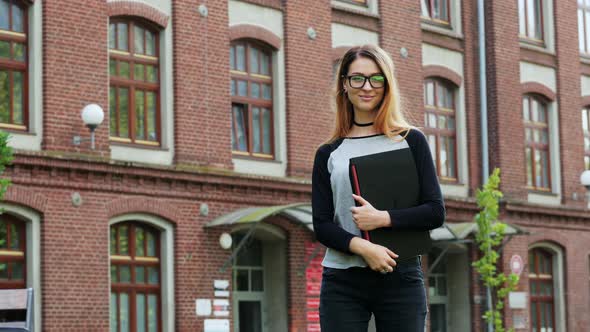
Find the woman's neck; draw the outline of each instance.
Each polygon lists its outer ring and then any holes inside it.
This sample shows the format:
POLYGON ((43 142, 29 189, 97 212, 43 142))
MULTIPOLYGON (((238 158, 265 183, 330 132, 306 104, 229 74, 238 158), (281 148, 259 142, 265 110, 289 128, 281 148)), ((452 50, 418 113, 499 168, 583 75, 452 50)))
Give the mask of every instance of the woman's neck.
MULTIPOLYGON (((349 133, 348 134, 349 137, 368 136, 381 133, 372 125, 366 126, 358 126, 353 124, 349 133)), ((354 110, 354 122, 361 124, 365 124, 374 122, 376 112, 364 112, 354 110)))

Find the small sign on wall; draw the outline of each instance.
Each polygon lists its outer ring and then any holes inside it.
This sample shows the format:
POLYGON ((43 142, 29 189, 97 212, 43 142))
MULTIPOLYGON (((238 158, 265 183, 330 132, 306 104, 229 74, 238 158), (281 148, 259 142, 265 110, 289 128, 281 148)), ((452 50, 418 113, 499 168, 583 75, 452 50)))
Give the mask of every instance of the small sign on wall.
POLYGON ((195 300, 196 308, 196 312, 197 316, 210 316, 212 312, 212 308, 211 301, 210 299, 197 299, 195 300))
POLYGON ((204 324, 204 332, 230 332, 230 327, 229 320, 227 319, 205 319, 204 324))
POLYGON ((527 293, 525 292, 510 292, 509 295, 509 308, 512 309, 526 309, 527 305, 527 293))

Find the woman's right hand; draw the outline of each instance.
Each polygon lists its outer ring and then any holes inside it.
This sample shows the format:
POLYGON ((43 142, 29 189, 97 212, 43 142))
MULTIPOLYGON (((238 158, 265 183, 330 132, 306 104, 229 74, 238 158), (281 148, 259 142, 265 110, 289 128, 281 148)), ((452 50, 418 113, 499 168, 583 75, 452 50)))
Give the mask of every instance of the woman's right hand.
POLYGON ((350 250, 354 253, 362 256, 371 269, 378 272, 386 271, 391 272, 396 265, 395 258, 398 258, 399 256, 387 248, 383 246, 372 243, 359 237, 354 237, 350 243, 350 250))

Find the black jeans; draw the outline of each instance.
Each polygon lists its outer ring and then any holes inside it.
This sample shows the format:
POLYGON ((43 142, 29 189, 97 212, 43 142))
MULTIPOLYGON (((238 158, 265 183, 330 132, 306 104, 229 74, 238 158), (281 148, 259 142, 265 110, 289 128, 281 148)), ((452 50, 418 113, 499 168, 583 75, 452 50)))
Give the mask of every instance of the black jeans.
POLYGON ((322 279, 320 299, 320 323, 322 332, 366 332, 371 315, 375 316, 376 327, 378 332, 423 332, 427 310, 426 297, 423 276, 420 263, 420 258, 416 258, 399 264, 391 273, 383 274, 373 271, 369 267, 363 268, 356 267, 345 269, 324 268, 322 279))

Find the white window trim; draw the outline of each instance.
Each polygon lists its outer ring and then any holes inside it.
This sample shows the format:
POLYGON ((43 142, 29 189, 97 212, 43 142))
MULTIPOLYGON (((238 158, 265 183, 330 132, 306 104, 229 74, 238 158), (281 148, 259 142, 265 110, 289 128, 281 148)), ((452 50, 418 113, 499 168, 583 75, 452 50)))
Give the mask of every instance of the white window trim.
MULTIPOLYGON (((173 37, 172 24, 168 24, 166 28, 159 31, 158 35, 159 39, 160 75, 160 130, 161 134, 160 141, 161 145, 159 149, 149 148, 142 148, 140 145, 136 146, 129 146, 110 144, 111 154, 111 159, 132 162, 165 165, 172 165, 174 158, 174 115, 173 100, 174 96, 173 85, 173 37)), ((168 10, 161 10, 170 16, 171 8, 171 3, 167 1, 168 10)))
POLYGON ((559 206, 561 203, 561 171, 559 137, 559 121, 557 100, 547 103, 547 107, 549 124, 549 150, 550 158, 551 192, 549 193, 545 193, 529 192, 527 198, 528 202, 536 204, 544 205, 559 206))
MULTIPOLYGON (((556 330, 554 332, 566 332, 566 320, 567 318, 565 314, 565 292, 566 292, 564 280, 565 277, 564 272, 565 265, 564 260, 563 250, 555 244, 548 242, 539 242, 529 246, 529 251, 536 248, 541 248, 549 250, 552 254, 552 260, 554 284, 553 283, 554 291, 554 306, 555 318, 554 318, 556 330)), ((529 308, 529 318, 530 316, 530 306, 529 308)))
MULTIPOLYGON (((174 277, 174 262, 175 258, 174 251, 174 227, 167 221, 159 217, 142 213, 132 213, 115 217, 110 220, 107 232, 108 244, 106 248, 107 252, 110 258, 110 226, 121 222, 130 221, 137 221, 142 222, 158 229, 161 233, 160 237, 161 261, 161 297, 162 329, 166 332, 171 332, 175 331, 175 311, 174 292, 175 288, 174 277)), ((111 288, 111 284, 110 273, 108 273, 109 285, 107 298, 110 298, 111 288)))
MULTIPOLYGON (((450 4, 449 12, 451 16, 450 25, 451 29, 447 29, 442 27, 431 24, 427 21, 421 21, 421 29, 430 31, 449 36, 450 37, 462 39, 464 38, 462 27, 462 14, 462 6, 461 1, 454 0, 450 0, 449 6, 450 4)), ((422 1, 420 5, 422 7, 422 1)))
MULTIPOLYGON (((337 0, 332 0, 331 3, 332 7, 338 9, 342 9, 347 11, 351 11, 358 12, 371 16, 378 17, 379 13, 377 0, 367 0, 367 7, 360 5, 355 5, 355 4, 337 0)), ((386 1, 388 0, 381 0, 386 1)))
MULTIPOLYGON (((554 19, 553 15, 554 11, 553 1, 542 0, 543 22, 543 33, 544 37, 545 47, 536 46, 522 41, 520 41, 520 47, 555 55, 555 38, 554 19)), ((577 21, 577 15, 576 18, 577 21)))
POLYGON ((29 90, 27 95, 29 105, 28 110, 29 119, 28 128, 28 132, 10 132, 9 146, 16 149, 40 151, 43 135, 43 74, 42 23, 42 1, 36 1, 27 8, 28 26, 28 83, 29 90))
POLYGON ((19 220, 23 220, 26 224, 26 272, 27 270, 26 285, 27 288, 33 288, 34 292, 33 296, 34 306, 33 310, 35 330, 42 331, 42 314, 41 263, 41 244, 40 240, 41 224, 41 216, 33 210, 29 208, 14 204, 8 203, 0 203, 0 208, 6 213, 16 216, 19 220))

